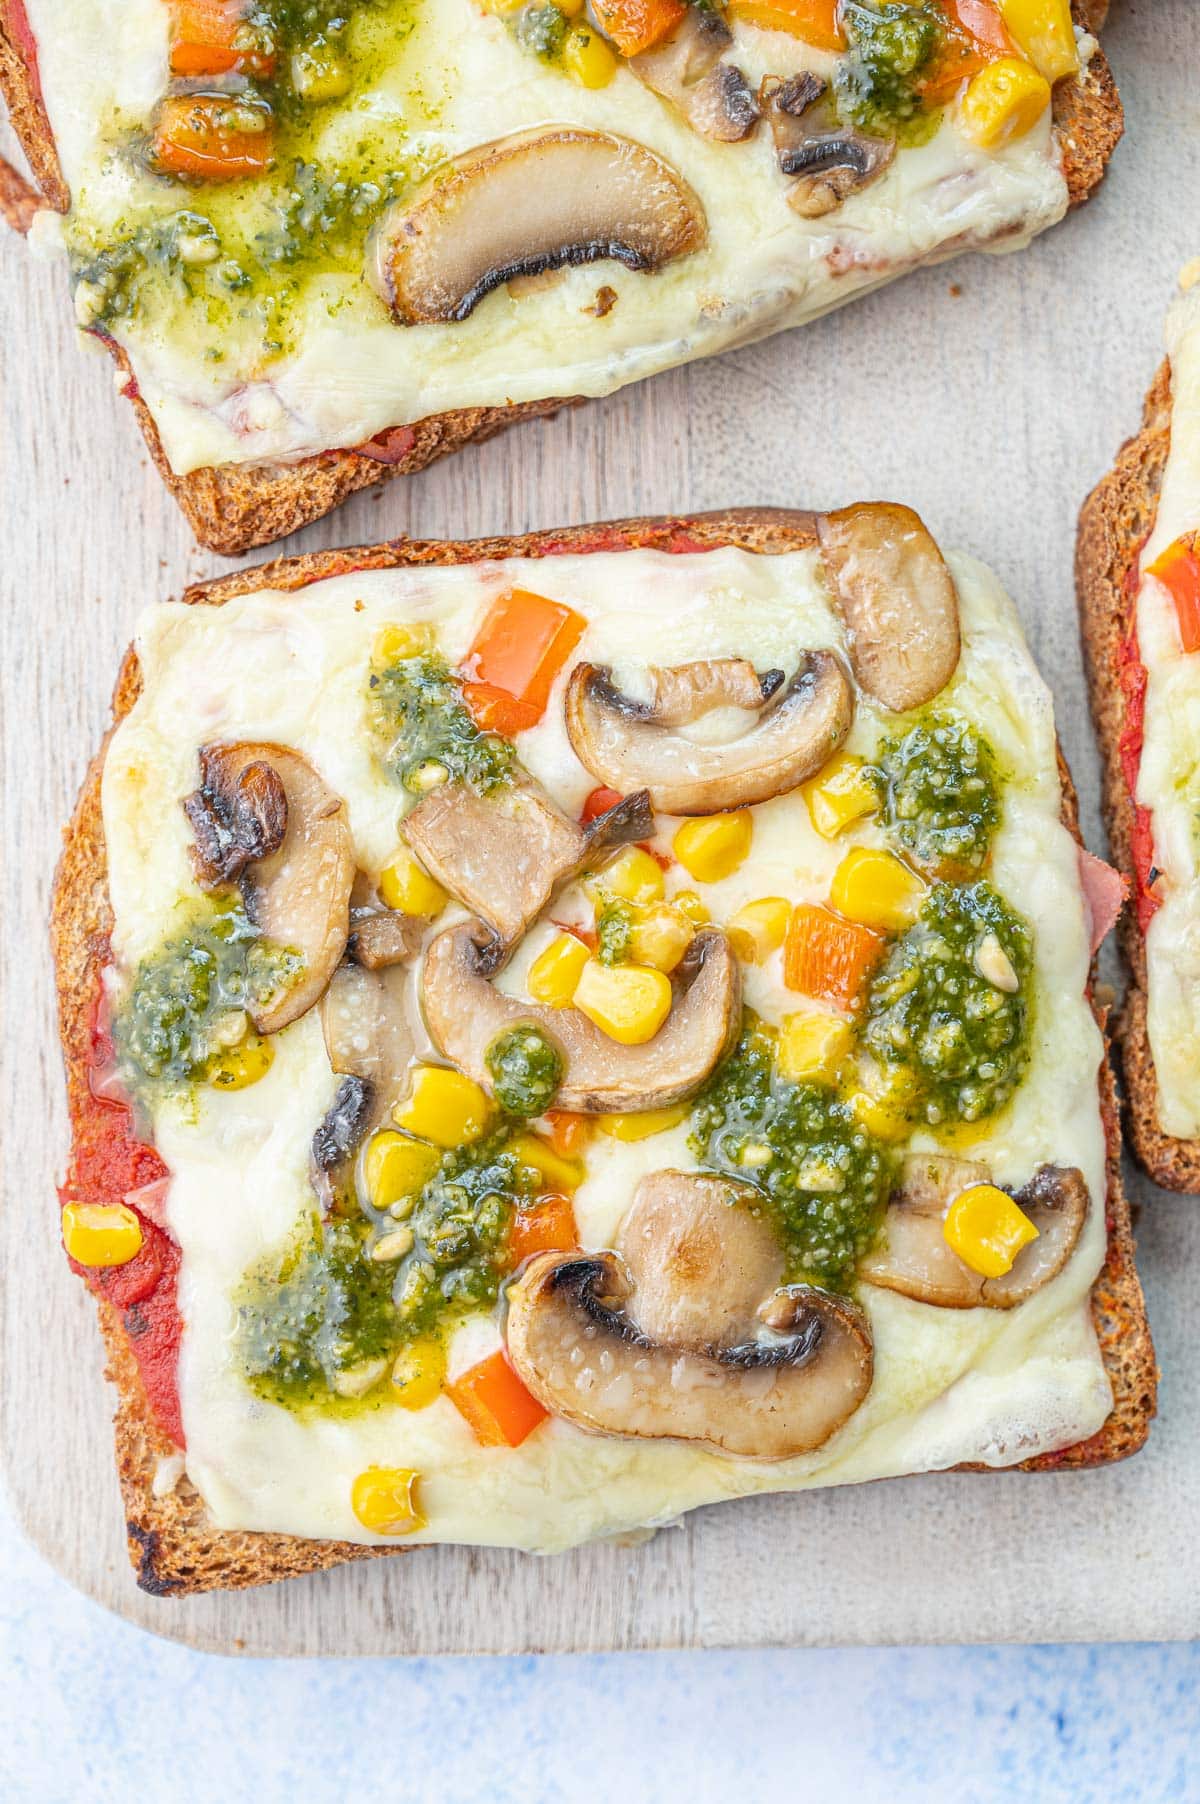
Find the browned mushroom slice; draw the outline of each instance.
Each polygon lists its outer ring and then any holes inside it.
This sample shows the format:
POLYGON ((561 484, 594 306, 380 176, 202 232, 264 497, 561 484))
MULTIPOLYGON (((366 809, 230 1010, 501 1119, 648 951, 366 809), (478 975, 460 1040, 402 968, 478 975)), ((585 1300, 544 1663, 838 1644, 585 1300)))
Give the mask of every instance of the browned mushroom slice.
POLYGON ((633 1113, 668 1107, 696 1091, 732 1044, 740 1023, 740 972, 725 935, 712 928, 698 931, 673 977, 675 995, 670 1015, 653 1039, 635 1047, 616 1043, 579 1010, 541 1007, 504 994, 489 981, 486 943, 481 957, 482 924, 475 920, 445 930, 428 947, 423 970, 423 1001, 428 1029, 441 1054, 490 1092, 494 1083, 484 1055, 497 1036, 525 1023, 535 1025, 561 1051, 565 1073, 555 1099, 555 1108, 584 1113, 633 1113))
POLYGON ((818 218, 834 210, 851 194, 860 191, 882 174, 895 157, 895 141, 868 136, 822 117, 816 105, 826 93, 826 85, 808 72, 787 80, 768 76, 760 89, 761 104, 771 126, 781 173, 794 179, 787 195, 789 205, 805 218, 818 218))
POLYGON ((609 849, 650 836, 655 830, 645 791, 629 795, 586 827, 564 814, 536 784, 528 780, 481 796, 465 783, 448 783, 430 792, 402 821, 400 832, 438 882, 490 927, 494 942, 489 967, 496 969, 558 890, 609 849))
POLYGON ((321 1001, 321 1024, 331 1068, 343 1078, 332 1104, 315 1135, 312 1147, 313 1176, 318 1192, 327 1207, 350 1188, 350 1165, 360 1144, 380 1125, 404 1092, 415 1047, 406 999, 406 972, 396 966, 374 971, 347 962, 337 967, 321 1001))
POLYGON ((644 1180, 613 1252, 587 1255, 540 1254, 530 1261, 509 1294, 506 1336, 510 1359, 525 1384, 546 1408, 586 1429, 610 1435, 687 1440, 741 1457, 779 1461, 822 1447, 859 1407, 873 1382, 873 1353, 868 1324, 855 1306, 807 1286, 776 1290, 781 1262, 777 1241, 736 1184, 667 1171, 644 1180))
MULTIPOLYGON (((344 804, 301 753, 273 743, 241 742, 209 745, 201 750, 202 796, 238 797, 247 793, 246 775, 261 765, 271 776, 252 778, 256 791, 272 796, 268 817, 272 829, 262 841, 270 850, 241 864, 240 885, 246 911, 265 938, 300 954, 304 961, 297 977, 282 991, 249 1009, 259 1034, 276 1032, 305 1013, 320 998, 345 949, 349 928, 349 902, 354 873, 352 842, 344 804), (284 806, 279 808, 275 785, 282 791, 284 806), (275 834, 280 818, 285 823, 283 833, 275 834)), ((187 810, 194 823, 201 809, 187 810)))
POLYGON ((369 274, 399 324, 463 320, 492 289, 513 279, 603 259, 614 259, 634 271, 652 272, 700 247, 706 239, 706 217, 696 194, 668 164, 645 147, 621 136, 563 125, 538 128, 477 147, 434 176, 411 198, 387 211, 373 234, 369 274))
POLYGON ((184 799, 183 807, 196 839, 190 855, 199 887, 210 892, 239 879, 249 864, 270 855, 280 847, 287 827, 287 799, 281 779, 271 764, 258 759, 235 769, 228 759, 214 755, 214 748, 206 747, 200 753, 201 785, 184 799))
POLYGON ((719 12, 689 6, 679 26, 669 37, 628 59, 628 67, 643 83, 679 109, 698 133, 716 141, 733 142, 746 138, 754 129, 759 119, 759 107, 742 71, 719 60, 734 40, 719 12))
POLYGON ((746 709, 749 666, 741 659, 721 659, 654 672, 655 697, 666 700, 665 719, 656 699, 640 702, 616 688, 609 669, 582 663, 572 672, 565 703, 568 734, 577 757, 597 780, 618 790, 645 787, 656 810, 672 814, 705 814, 748 806, 792 789, 821 767, 848 736, 853 714, 852 689, 838 659, 829 651, 806 651, 792 680, 784 684, 777 670, 758 678, 753 723, 736 737, 703 744, 678 730, 719 705, 746 709))
POLYGON ((956 670, 960 652, 959 606, 953 578, 931 534, 915 511, 892 503, 861 503, 818 518, 818 538, 836 602, 846 625, 852 667, 861 687, 890 710, 900 713, 924 704, 944 689, 956 670))
POLYGON ((1022 1248, 1007 1275, 989 1279, 971 1269, 946 1242, 943 1226, 948 1207, 965 1188, 991 1181, 985 1166, 940 1155, 921 1154, 906 1160, 901 1183, 890 1199, 879 1245, 859 1267, 863 1281, 939 1307, 1009 1309, 1023 1302, 1062 1270, 1078 1242, 1090 1203, 1083 1175, 1076 1169, 1043 1165, 1025 1186, 1011 1194, 1038 1230, 1038 1237, 1022 1248))
POLYGON ((407 962, 418 951, 429 923, 426 919, 395 910, 382 908, 375 910, 366 910, 353 913, 347 951, 350 957, 358 964, 373 971, 407 962))

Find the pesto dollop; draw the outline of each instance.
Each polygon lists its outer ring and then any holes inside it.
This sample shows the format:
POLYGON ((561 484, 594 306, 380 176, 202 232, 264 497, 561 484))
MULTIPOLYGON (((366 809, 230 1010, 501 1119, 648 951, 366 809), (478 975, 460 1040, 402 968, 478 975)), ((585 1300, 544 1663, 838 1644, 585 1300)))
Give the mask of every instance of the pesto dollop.
POLYGON ((862 1044, 885 1066, 904 1066, 915 1081, 915 1116, 929 1124, 975 1122, 998 1111, 1010 1100, 1027 1062, 1031 1012, 1032 939, 1028 927, 987 881, 967 886, 936 885, 929 894, 917 922, 893 943, 870 986, 862 1044), (1014 990, 1001 989, 981 973, 976 960, 989 937, 997 942, 1019 986, 1014 990))
POLYGON ((596 918, 597 946, 597 957, 600 963, 609 966, 617 965, 630 960, 635 919, 633 907, 621 898, 612 897, 605 900, 596 918))
POLYGON ((941 110, 923 103, 920 80, 932 67, 945 38, 944 14, 934 0, 911 5, 901 0, 887 0, 880 6, 845 0, 840 17, 851 47, 835 68, 834 91, 837 110, 843 122, 873 136, 896 137, 908 145, 923 143, 933 136, 941 119, 941 110))
POLYGON ((413 795, 420 795, 446 780, 461 780, 485 795, 512 782, 517 759, 510 741, 479 729, 463 702, 459 683, 439 654, 428 652, 400 660, 370 676, 368 702, 370 724, 388 773, 413 795))
POLYGON ((779 1076, 774 1063, 775 1036, 748 1012, 739 1043, 692 1106, 690 1145, 704 1165, 754 1187, 761 1197, 761 1208, 783 1247, 785 1282, 810 1281, 830 1290, 849 1290, 858 1262, 869 1248, 881 1222, 892 1175, 891 1157, 859 1126, 849 1105, 825 1087, 787 1082, 779 1076))
POLYGON ((518 1118, 528 1118, 540 1115, 550 1106, 562 1081, 565 1066, 561 1052, 540 1029, 531 1024, 524 1024, 498 1036, 487 1049, 485 1061, 493 1080, 496 1099, 506 1112, 518 1118))
POLYGON ((947 873, 979 871, 986 861, 1001 814, 994 756, 988 743, 969 721, 951 712, 933 711, 919 718, 902 736, 884 743, 877 761, 885 827, 922 866, 947 873))

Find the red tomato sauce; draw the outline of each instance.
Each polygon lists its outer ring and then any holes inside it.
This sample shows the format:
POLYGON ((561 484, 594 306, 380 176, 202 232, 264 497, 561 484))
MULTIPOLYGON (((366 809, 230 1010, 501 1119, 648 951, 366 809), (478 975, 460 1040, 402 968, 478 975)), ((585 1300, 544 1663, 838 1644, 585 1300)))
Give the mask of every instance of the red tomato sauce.
POLYGON ((1135 903, 1139 926, 1143 935, 1162 901, 1153 888, 1154 874, 1153 832, 1150 811, 1135 800, 1144 740, 1145 704, 1148 674, 1140 656, 1136 619, 1136 593, 1141 554, 1126 576, 1126 593, 1128 601, 1129 634, 1116 648, 1117 680, 1124 697, 1124 723, 1118 742, 1119 755, 1134 814, 1131 836, 1131 853, 1136 883, 1135 903))

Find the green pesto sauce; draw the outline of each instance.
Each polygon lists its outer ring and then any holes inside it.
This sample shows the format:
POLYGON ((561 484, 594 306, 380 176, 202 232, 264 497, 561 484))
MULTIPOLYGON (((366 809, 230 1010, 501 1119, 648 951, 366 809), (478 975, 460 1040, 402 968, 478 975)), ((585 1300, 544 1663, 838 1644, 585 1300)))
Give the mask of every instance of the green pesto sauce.
POLYGON ((705 1165, 756 1187, 762 1210, 784 1248, 786 1282, 809 1281, 832 1290, 849 1290, 857 1264, 873 1241, 881 1221, 892 1176, 891 1157, 857 1123, 848 1105, 825 1087, 785 1082, 774 1069, 774 1036, 748 1011, 739 1043, 692 1106, 690 1146, 705 1165))
POLYGON ((554 4, 534 4, 521 7, 506 20, 509 29, 522 48, 548 62, 555 62, 560 56, 568 28, 568 22, 564 14, 554 4))
POLYGON ((550 1107, 565 1074, 562 1053, 541 1030, 532 1024, 523 1024, 499 1036, 488 1047, 485 1057, 488 1070, 492 1077, 496 1099, 506 1112, 518 1118, 534 1118, 550 1107))
POLYGON ((945 38, 944 14, 934 0, 911 4, 890 0, 879 6, 846 0, 840 19, 851 48, 838 62, 834 77, 834 100, 842 122, 871 135, 896 138, 907 146, 925 143, 935 135, 941 120, 941 109, 923 105, 919 81, 933 64, 945 38))
POLYGON ((372 1212, 356 1218, 313 1219, 279 1257, 248 1274, 237 1300, 236 1354, 252 1387, 261 1395, 292 1408, 314 1405, 343 1407, 336 1388, 339 1377, 372 1360, 392 1360, 405 1344, 419 1337, 444 1334, 461 1316, 494 1305, 506 1270, 505 1244, 515 1207, 540 1189, 541 1178, 507 1149, 513 1127, 507 1124, 479 1144, 445 1154, 440 1168, 423 1188, 405 1224, 414 1235, 411 1248, 402 1260, 373 1260, 370 1249, 400 1225, 392 1215, 372 1212))
POLYGON ((989 853, 1001 812, 994 756, 987 741, 962 717, 945 711, 927 711, 898 738, 885 742, 878 757, 877 776, 882 793, 884 826, 920 864, 946 874, 980 871, 989 853))
POLYGON ((1010 1099, 1027 1063, 1031 1022, 1032 939, 1028 927, 986 880, 967 886, 935 885, 916 923, 892 944, 870 988, 862 1042, 883 1065, 906 1067, 916 1082, 915 1116, 930 1124, 976 1122, 1000 1110, 1010 1099), (1020 987, 1011 993, 993 986, 975 967, 976 953, 987 935, 994 935, 1014 970, 1020 987))
POLYGON ((421 795, 443 780, 462 780, 483 795, 512 782, 516 759, 512 744, 500 736, 481 731, 463 704, 459 682, 441 657, 432 652, 398 661, 369 677, 367 714, 386 771, 413 795, 421 795))
POLYGON ((603 965, 612 966, 626 962, 631 958, 633 932, 635 920, 631 905, 621 898, 611 897, 604 902, 596 918, 597 944, 597 958, 603 965))
POLYGON ((305 962, 301 953, 264 940, 237 901, 222 898, 181 905, 179 925, 138 967, 127 995, 117 1010, 114 1032, 118 1061, 133 1093, 140 1096, 148 1086, 177 1091, 204 1079, 210 1062, 245 1029, 240 1014, 264 1006, 299 975, 305 962))

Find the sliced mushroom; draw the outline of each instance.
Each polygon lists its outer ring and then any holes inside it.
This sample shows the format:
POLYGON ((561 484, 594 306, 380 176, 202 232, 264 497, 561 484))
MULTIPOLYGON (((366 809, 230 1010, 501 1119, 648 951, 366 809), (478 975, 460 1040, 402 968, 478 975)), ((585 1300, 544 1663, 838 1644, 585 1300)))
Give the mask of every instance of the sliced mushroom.
POLYGON ((338 1197, 352 1191, 351 1164, 360 1144, 384 1122, 405 1089, 415 1047, 406 1004, 407 974, 397 966, 374 971, 346 962, 337 968, 321 1001, 321 1024, 331 1067, 343 1080, 312 1143, 313 1180, 326 1207, 335 1206, 338 1197))
POLYGON ((477 147, 434 176, 413 197, 386 212, 372 237, 369 276, 399 324, 464 320, 491 290, 516 278, 609 258, 635 271, 652 272, 700 247, 706 239, 706 220, 699 198, 668 164, 644 146, 617 135, 563 125, 538 128, 477 147))
POLYGON ((562 812, 537 785, 529 780, 481 796, 464 783, 448 783, 430 792, 403 820, 400 832, 438 882, 490 927, 493 940, 488 969, 496 970, 556 892, 609 849, 649 837, 655 829, 645 791, 629 795, 585 827, 562 812))
POLYGON ((826 93, 826 84, 808 72, 786 80, 775 77, 764 78, 759 99, 772 129, 780 172, 795 179, 788 192, 788 204, 805 218, 819 218, 837 208, 851 194, 862 190, 883 173, 895 157, 895 140, 870 137, 822 116, 817 104, 826 93))
POLYGON ((254 795, 265 803, 247 810, 262 827, 264 853, 241 860, 246 840, 241 827, 234 865, 241 861, 239 880, 246 911, 266 939, 301 955, 303 963, 298 976, 283 990, 248 1009, 259 1034, 277 1032, 317 1003, 345 950, 349 927, 349 902, 355 869, 345 804, 300 753, 276 743, 239 742, 208 745, 200 753, 202 788, 184 804, 194 825, 201 819, 201 858, 215 842, 208 830, 226 807, 230 823, 238 817, 239 799, 254 795), (258 766, 270 775, 251 775, 258 766))
POLYGON ((903 712, 927 703, 945 687, 956 670, 960 652, 959 606, 953 578, 932 536, 915 511, 892 503, 861 503, 817 518, 819 542, 837 605, 846 624, 852 668, 862 688, 893 712, 903 712))
POLYGON ((357 963, 369 970, 378 970, 406 962, 419 950, 428 923, 424 918, 385 908, 353 914, 347 951, 350 956, 357 963))
POLYGON ((712 928, 698 931, 673 976, 675 995, 670 1015, 652 1040, 637 1046, 619 1045, 577 1009, 541 1007, 501 993, 489 980, 485 931, 477 920, 447 929, 428 946, 423 971, 423 1001, 429 1033, 444 1056, 489 1091, 493 1081, 484 1056, 496 1037, 522 1024, 534 1024, 562 1052, 565 1073, 554 1103, 557 1109, 583 1113, 640 1112, 663 1108, 694 1094, 733 1043, 740 1024, 740 972, 725 935, 712 928))
POLYGON ((647 788, 654 808, 666 813, 696 815, 749 806, 792 789, 821 767, 847 737, 852 720, 854 698, 839 660, 829 651, 804 652, 792 681, 782 684, 778 670, 759 678, 755 720, 739 737, 717 743, 700 744, 668 723, 687 724, 716 706, 746 707, 745 660, 723 659, 655 673, 655 694, 668 700, 665 720, 653 700, 643 704, 615 687, 610 669, 581 662, 572 673, 565 702, 567 730, 576 755, 592 775, 616 789, 647 788), (690 692, 694 707, 682 700, 690 692))
POLYGON ((1013 1308, 1061 1272, 1079 1239, 1089 1206, 1086 1183, 1078 1169, 1042 1165, 1027 1184, 1012 1195, 1037 1228, 1039 1237, 1022 1248, 1008 1274, 989 1280, 970 1268, 947 1243, 943 1230, 946 1212, 956 1196, 973 1185, 991 1181, 987 1169, 979 1163, 923 1153, 906 1159, 902 1180, 888 1203, 880 1244, 859 1267, 862 1280, 942 1308, 1013 1308))
POLYGON ((795 1457, 822 1447, 863 1402, 873 1379, 873 1352, 867 1321, 853 1305, 807 1286, 776 1290, 781 1260, 776 1239, 735 1184, 664 1171, 644 1181, 620 1234, 616 1252, 587 1255, 540 1254, 530 1261, 509 1294, 506 1333, 509 1356, 522 1381, 547 1409, 595 1433, 697 1442, 728 1454, 771 1461, 795 1457), (763 1325, 766 1304, 779 1329, 763 1325))
POLYGON ((190 856, 199 887, 210 892, 239 879, 248 865, 274 853, 282 844, 288 817, 286 793, 277 771, 262 759, 245 764, 235 774, 228 760, 214 754, 215 748, 205 747, 200 752, 201 785, 182 804, 196 840, 190 856))
POLYGON ((715 141, 734 142, 749 136, 759 121, 759 106, 742 70, 719 60, 732 43, 732 35, 718 12, 689 5, 679 26, 669 37, 628 59, 628 67, 647 86, 679 109, 698 133, 715 141))

